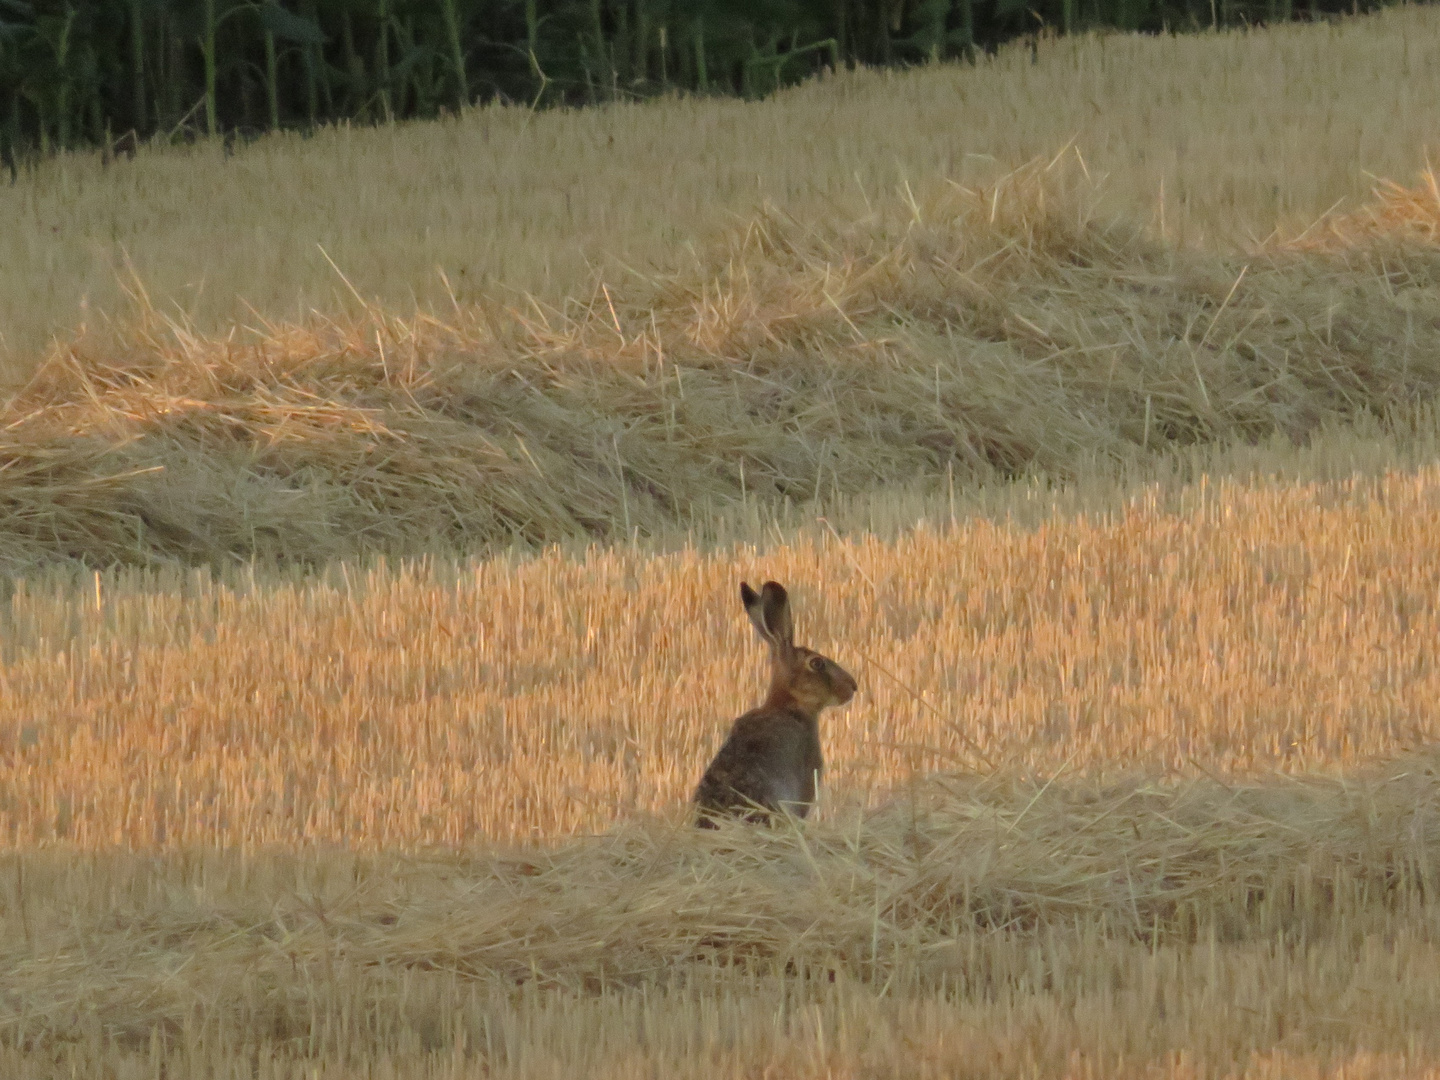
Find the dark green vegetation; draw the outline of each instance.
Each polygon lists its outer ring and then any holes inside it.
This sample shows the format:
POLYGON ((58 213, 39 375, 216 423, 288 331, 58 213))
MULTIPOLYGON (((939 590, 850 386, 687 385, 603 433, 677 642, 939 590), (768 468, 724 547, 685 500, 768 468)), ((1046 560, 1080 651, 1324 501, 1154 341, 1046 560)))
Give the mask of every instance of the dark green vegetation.
POLYGON ((1377 8, 1380 0, 944 0, 0 0, 0 155, 12 170, 23 155, 82 145, 128 146, 141 137, 184 138, 220 132, 243 133, 348 120, 367 122, 432 115, 467 104, 494 99, 551 105, 637 98, 673 91, 760 95, 829 67, 859 64, 915 64, 935 58, 968 57, 1019 35, 1107 28, 1156 32, 1287 21, 1377 8))

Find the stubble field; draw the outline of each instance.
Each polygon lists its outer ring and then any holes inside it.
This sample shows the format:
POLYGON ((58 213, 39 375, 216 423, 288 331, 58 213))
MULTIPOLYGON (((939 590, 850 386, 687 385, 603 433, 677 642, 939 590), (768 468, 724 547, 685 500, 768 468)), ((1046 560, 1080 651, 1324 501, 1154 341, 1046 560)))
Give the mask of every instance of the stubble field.
POLYGON ((624 551, 333 573, 284 583, 193 572, 143 584, 114 574, 18 586, 5 617, 3 819, 11 852, 0 888, 5 934, 4 1058, 8 1074, 259 1075, 753 1075, 1426 1075, 1440 1054, 1435 843, 1440 824, 1433 642, 1440 629, 1440 473, 1430 466, 1366 477, 1366 465, 1404 465, 1404 446, 1336 434, 1326 452, 1263 462, 1313 479, 1358 464, 1354 478, 1147 485, 1111 513, 1074 514, 1037 491, 1014 493, 1010 525, 981 516, 880 538, 811 537, 702 553, 624 551), (856 671, 864 692, 822 724, 831 767, 821 811, 801 829, 695 831, 683 804, 728 717, 755 698, 763 669, 734 599, 736 580, 770 574, 795 584, 800 634, 856 671))
POLYGON ((1012 47, 980 65, 841 75, 759 103, 693 98, 644 106, 534 114, 520 107, 477 110, 458 121, 294 134, 227 149, 217 141, 148 151, 105 167, 95 155, 62 155, 0 192, 0 381, 25 377, 39 349, 85 324, 93 334, 130 315, 135 276, 163 312, 207 333, 361 310, 336 267, 364 298, 406 318, 417 308, 448 319, 459 304, 531 294, 547 303, 590 298, 597 268, 616 286, 629 271, 673 270, 767 203, 808 221, 837 209, 848 216, 944 178, 973 187, 1073 143, 1106 187, 1107 207, 1139 219, 1170 243, 1232 247, 1303 229, 1332 208, 1353 209, 1365 201, 1377 176, 1408 184, 1422 167, 1440 122, 1440 79, 1435 54, 1440 18, 1432 7, 1416 5, 1362 20, 1213 36, 1041 38, 1035 49, 1012 47))
MULTIPOLYGON (((1131 126, 1105 180, 1085 174, 1118 145, 1033 107, 1011 123, 988 186, 952 188, 934 161, 848 226, 807 187, 683 268, 577 294, 580 272, 558 276, 555 306, 488 303, 402 317, 378 304, 331 320, 211 334, 146 308, 139 324, 59 349, 4 413, 0 493, 0 1069, 7 1077, 695 1076, 1380 1077, 1440 1075, 1440 666, 1440 424, 1427 400, 1440 388, 1440 193, 1421 171, 1440 64, 1428 8, 1330 27, 1161 41, 1063 42, 997 61, 994 86, 1102 72, 1125 98, 1184 53, 1231 95, 1311 56, 1385 91, 1358 139, 1349 97, 1297 113, 1303 79, 1250 102, 1262 121, 1195 127, 1205 166, 1174 156, 1174 123, 1131 126), (764 657, 739 609, 739 580, 790 585, 800 637, 856 673, 862 693, 821 721, 829 769, 819 810, 804 825, 695 831, 685 801, 731 718, 758 698, 764 657), (1317 222, 1333 197, 1364 191, 1366 169, 1398 182, 1317 222)), ((385 156, 392 141, 497 130, 537 155, 574 124, 687 125, 704 109, 777 127, 812 123, 817 107, 875 122, 878 94, 941 101, 987 68, 845 83, 754 105, 677 103, 577 116, 478 115, 448 127, 320 135, 385 156)), ((892 109, 891 137, 934 152, 933 116, 892 109)), ((552 217, 526 258, 578 250, 552 217)), ((1177 76, 1167 117, 1213 94, 1177 76)), ((113 169, 165 169, 182 160, 165 151, 113 169)), ((665 247, 637 225, 622 255, 665 247)), ((275 163, 295 149, 279 141, 249 152, 275 163)), ((247 295, 244 256, 224 293, 247 295)), ((590 200, 624 189, 597 173, 590 200)), ((279 275, 287 303, 312 286, 279 275)), ((837 175, 850 159, 814 149, 837 175)), ((536 287, 530 262, 509 283, 536 287)))

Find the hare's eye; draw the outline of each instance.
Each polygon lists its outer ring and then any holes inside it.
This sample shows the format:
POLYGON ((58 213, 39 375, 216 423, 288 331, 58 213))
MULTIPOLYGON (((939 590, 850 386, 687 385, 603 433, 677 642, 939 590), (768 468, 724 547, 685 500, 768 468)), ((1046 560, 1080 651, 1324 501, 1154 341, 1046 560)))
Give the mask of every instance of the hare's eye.
POLYGON ((825 668, 825 662, 823 658, 818 656, 812 658, 809 662, 809 666, 811 670, 817 673, 822 673, 825 668))

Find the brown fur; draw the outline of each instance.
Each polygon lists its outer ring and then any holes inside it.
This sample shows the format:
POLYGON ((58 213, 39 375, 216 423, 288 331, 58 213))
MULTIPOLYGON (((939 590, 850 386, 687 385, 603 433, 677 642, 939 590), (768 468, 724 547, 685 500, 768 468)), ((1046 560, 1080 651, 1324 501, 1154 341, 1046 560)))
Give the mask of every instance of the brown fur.
POLYGON ((816 786, 823 767, 817 717, 825 707, 848 703, 858 687, 853 677, 832 660, 812 650, 794 645, 787 591, 778 583, 770 580, 758 595, 742 581, 741 597, 749 618, 771 649, 772 669, 770 686, 763 705, 738 717, 693 795, 701 827, 713 827, 716 815, 735 815, 750 820, 767 820, 776 812, 790 812, 804 818, 815 800, 816 786))

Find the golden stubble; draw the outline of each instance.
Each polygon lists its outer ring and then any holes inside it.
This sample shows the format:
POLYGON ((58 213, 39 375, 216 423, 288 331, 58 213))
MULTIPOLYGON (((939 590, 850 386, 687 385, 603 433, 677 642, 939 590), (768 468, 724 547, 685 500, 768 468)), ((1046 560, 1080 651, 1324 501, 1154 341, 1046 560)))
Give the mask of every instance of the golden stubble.
POLYGON ((327 577, 219 582, 200 572, 160 580, 100 574, 80 589, 43 579, 18 584, 8 606, 0 697, 0 833, 13 848, 56 843, 74 848, 327 844, 393 849, 555 840, 653 814, 674 821, 730 720, 761 697, 765 656, 739 609, 738 580, 779 579, 793 590, 798 640, 831 655, 858 675, 863 690, 849 706, 822 715, 828 805, 875 804, 917 774, 951 770, 1029 774, 1297 770, 1344 768, 1434 739, 1440 683, 1433 660, 1440 566, 1435 553, 1440 471, 1428 470, 1326 484, 1207 482, 1166 495, 1155 487, 1112 515, 1055 516, 1030 529, 980 518, 884 540, 814 535, 764 547, 652 554, 631 547, 362 571, 346 565, 327 577))
POLYGON ((322 573, 53 576, 17 583, 4 610, 0 713, 0 1067, 8 1075, 230 1076, 259 1062, 275 1077, 866 1076, 891 1073, 1009 1077, 1433 1077, 1437 1054, 1435 665, 1439 469, 1427 467, 1331 482, 1225 481, 1148 488, 1109 514, 1026 513, 1021 490, 1005 512, 881 538, 816 531, 722 551, 610 549, 322 573), (863 693, 821 720, 830 769, 820 811, 801 827, 693 829, 684 800, 732 716, 761 694, 765 659, 739 608, 738 578, 789 583, 801 638, 855 670, 863 693))

